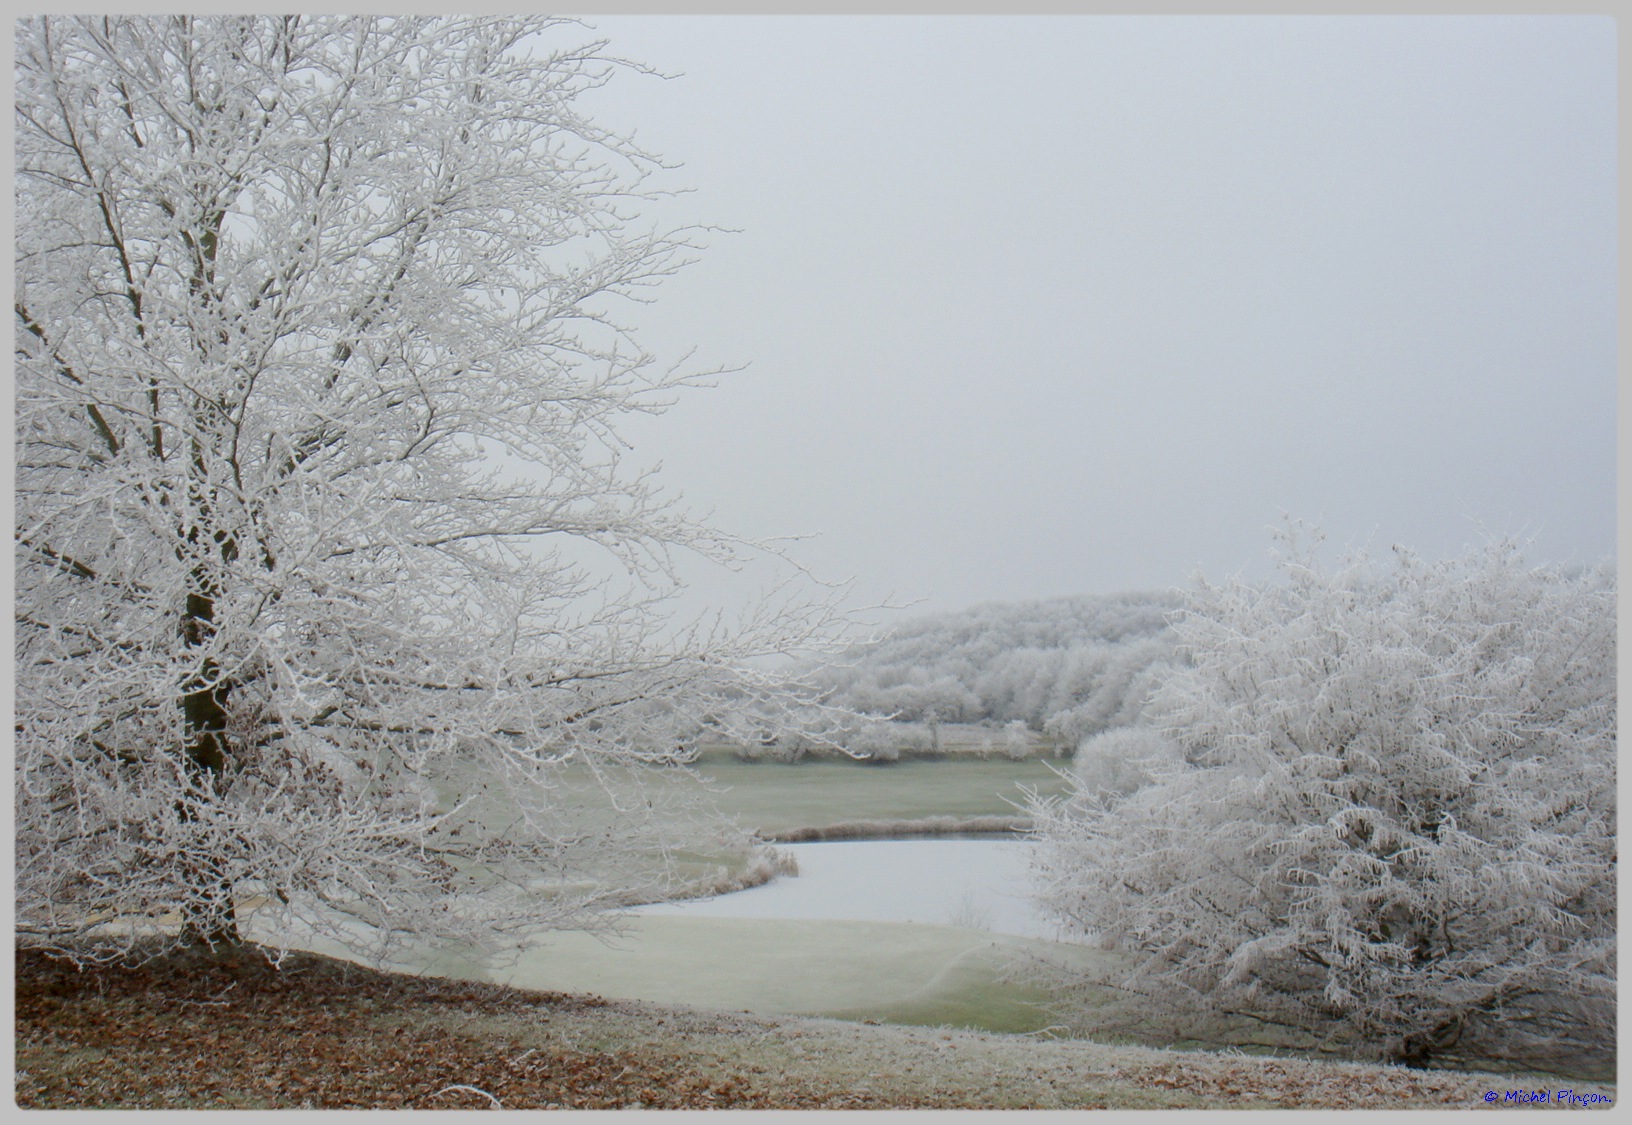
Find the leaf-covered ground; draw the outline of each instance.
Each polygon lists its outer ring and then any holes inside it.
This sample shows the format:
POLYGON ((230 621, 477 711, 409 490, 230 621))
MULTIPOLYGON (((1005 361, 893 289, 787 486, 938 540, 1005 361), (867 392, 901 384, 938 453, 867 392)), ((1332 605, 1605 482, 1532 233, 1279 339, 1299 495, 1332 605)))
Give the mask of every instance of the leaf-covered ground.
MULTIPOLYGON (((29 951, 17 953, 17 1103, 30 1108, 785 1108, 1161 1108, 1165 1107, 1464 1108, 1483 1106, 1486 1091, 1537 1087, 1537 1080, 1229 1055, 1191 1054, 1061 1040, 716 1012, 385 973, 309 954, 291 954, 277 970, 253 949, 231 957, 179 956, 134 968, 77 969, 29 951)), ((1615 1095, 1613 1086, 1575 1084, 1577 1091, 1615 1095)))

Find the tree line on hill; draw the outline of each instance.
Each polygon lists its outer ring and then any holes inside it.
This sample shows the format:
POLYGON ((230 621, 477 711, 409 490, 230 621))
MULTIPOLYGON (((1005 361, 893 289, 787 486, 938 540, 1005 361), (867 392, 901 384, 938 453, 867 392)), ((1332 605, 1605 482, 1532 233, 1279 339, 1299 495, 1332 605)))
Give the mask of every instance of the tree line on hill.
POLYGON ((905 622, 883 639, 854 649, 811 675, 829 704, 897 724, 895 730, 874 731, 866 742, 912 737, 908 724, 1021 724, 1069 749, 1097 733, 1136 722, 1165 666, 1179 659, 1169 617, 1183 603, 1179 591, 1142 591, 979 606, 968 610, 928 615, 905 622))

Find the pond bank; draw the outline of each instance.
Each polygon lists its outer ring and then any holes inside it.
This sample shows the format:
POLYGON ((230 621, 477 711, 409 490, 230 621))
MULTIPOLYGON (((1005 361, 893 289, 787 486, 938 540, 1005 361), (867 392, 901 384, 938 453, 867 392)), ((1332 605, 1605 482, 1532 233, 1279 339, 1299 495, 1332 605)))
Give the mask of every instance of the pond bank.
POLYGON ((759 837, 773 844, 844 840, 884 840, 902 837, 989 835, 1020 835, 1030 830, 1034 821, 1029 817, 1009 816, 977 816, 971 817, 934 816, 914 819, 861 819, 840 821, 833 824, 758 832, 759 837))
MULTIPOLYGON (((775 1014, 805 1014, 1029 1033, 1049 1026, 1045 991, 1016 972, 1036 957, 1103 960, 1102 950, 1053 941, 1054 929, 1023 897, 1027 844, 1013 839, 925 839, 819 842, 776 846, 778 862, 795 864, 802 874, 718 896, 633 906, 607 916, 614 933, 559 931, 531 935, 536 944, 495 955, 462 946, 419 941, 393 955, 391 968, 523 987, 775 1014)), ((324 935, 304 931, 255 935, 331 956, 347 957, 345 949, 324 935)))

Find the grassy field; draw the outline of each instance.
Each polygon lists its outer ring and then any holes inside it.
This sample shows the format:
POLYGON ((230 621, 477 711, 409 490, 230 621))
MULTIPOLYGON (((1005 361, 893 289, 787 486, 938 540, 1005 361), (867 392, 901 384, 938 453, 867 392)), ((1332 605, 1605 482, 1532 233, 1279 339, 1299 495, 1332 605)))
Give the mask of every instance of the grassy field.
MULTIPOLYGON (((1032 954, 1048 954, 1098 966, 1109 955, 1099 950, 951 926, 882 922, 661 916, 632 918, 617 936, 558 931, 532 950, 494 962, 448 950, 417 952, 398 961, 397 968, 435 976, 503 984, 528 990, 582 993, 716 1009, 1019 1033, 1040 1031, 1052 1024, 1042 1005, 1047 994, 1017 977, 1032 954)), ((344 957, 342 948, 318 939, 304 944, 317 952, 344 957)))
POLYGON ((727 752, 708 752, 693 767, 720 790, 713 798, 717 807, 748 829, 771 833, 802 827, 820 827, 851 820, 911 820, 942 816, 967 817, 1017 815, 1023 802, 1022 785, 1046 794, 1063 792, 1067 786, 1045 759, 1031 758, 1015 761, 1004 758, 950 757, 940 760, 906 759, 896 763, 872 765, 829 759, 808 759, 795 763, 741 761, 727 752))
MULTIPOLYGON (((1037 1032, 1051 1023, 1041 1006, 1043 992, 1009 978, 1029 953, 1068 948, 1029 939, 957 927, 882 922, 666 917, 639 917, 625 939, 609 946, 586 934, 553 934, 546 945, 487 975, 496 982, 529 989, 586 992, 705 1007, 1007 1032, 1037 1032)), ((1109 955, 1084 947, 1068 947, 1080 958, 1097 962, 1109 955)))
MULTIPOLYGON (((1049 994, 1033 980, 1039 959, 1089 972, 1113 967, 1117 956, 1096 947, 1015 936, 954 925, 842 920, 633 916, 613 934, 555 931, 533 949, 492 959, 446 947, 415 949, 398 956, 391 968, 421 975, 504 985, 531 991, 557 991, 710 1009, 1012 1034, 1034 1034, 1058 1027, 1048 1007, 1049 994)), ((1188 1048, 1299 1052, 1310 1045, 1298 1037, 1245 1020, 1221 1021, 1174 1044, 1188 1048)), ((349 953, 328 939, 303 940, 301 947, 345 960, 349 953)))

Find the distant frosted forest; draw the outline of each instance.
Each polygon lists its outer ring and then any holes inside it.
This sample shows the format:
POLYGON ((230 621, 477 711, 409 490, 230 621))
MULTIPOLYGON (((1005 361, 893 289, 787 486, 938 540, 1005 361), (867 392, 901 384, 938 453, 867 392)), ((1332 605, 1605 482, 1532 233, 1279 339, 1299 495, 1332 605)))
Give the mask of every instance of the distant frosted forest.
POLYGON ((896 722, 893 730, 871 732, 873 738, 915 742, 934 737, 931 728, 941 723, 1018 725, 1054 739, 1067 751, 1098 732, 1135 723, 1144 709, 1164 667, 1180 659, 1168 617, 1183 604, 1181 591, 1134 592, 988 605, 909 620, 880 641, 858 647, 814 675, 830 703, 896 722))

